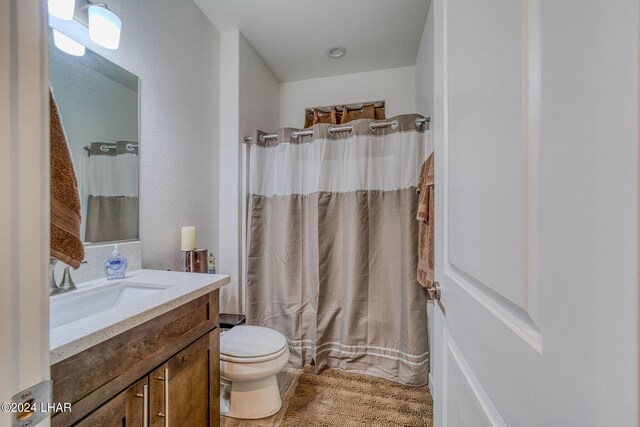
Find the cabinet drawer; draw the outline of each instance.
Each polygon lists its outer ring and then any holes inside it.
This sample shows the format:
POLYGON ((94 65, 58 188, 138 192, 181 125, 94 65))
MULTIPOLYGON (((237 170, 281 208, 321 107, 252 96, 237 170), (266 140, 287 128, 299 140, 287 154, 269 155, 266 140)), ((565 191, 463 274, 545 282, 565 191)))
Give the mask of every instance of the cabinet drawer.
POLYGON ((219 290, 210 293, 185 304, 52 366, 53 392, 53 402, 72 402, 72 412, 57 413, 52 419, 52 426, 70 426, 110 399, 203 335, 217 327, 218 321, 218 300, 219 290))

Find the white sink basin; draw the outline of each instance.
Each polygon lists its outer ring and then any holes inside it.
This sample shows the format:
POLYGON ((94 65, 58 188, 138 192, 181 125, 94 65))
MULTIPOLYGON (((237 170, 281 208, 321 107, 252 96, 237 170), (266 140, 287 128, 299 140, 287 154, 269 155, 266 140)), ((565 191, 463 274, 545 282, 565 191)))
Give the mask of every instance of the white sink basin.
POLYGON ((90 289, 80 289, 52 297, 50 301, 50 329, 56 328, 87 317, 103 311, 131 303, 142 298, 148 297, 170 287, 161 285, 122 281, 122 282, 109 283, 90 289))

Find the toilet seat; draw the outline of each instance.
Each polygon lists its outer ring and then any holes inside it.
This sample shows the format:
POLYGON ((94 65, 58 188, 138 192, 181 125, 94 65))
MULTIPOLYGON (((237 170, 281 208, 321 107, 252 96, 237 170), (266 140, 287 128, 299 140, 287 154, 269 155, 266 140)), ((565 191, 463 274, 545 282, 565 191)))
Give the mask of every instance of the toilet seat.
POLYGON ((264 362, 269 361, 275 359, 279 357, 287 351, 287 346, 285 345, 278 352, 262 356, 254 357, 245 357, 231 356, 226 354, 220 353, 220 360, 222 361, 238 363, 247 364, 264 362))
POLYGON ((285 337, 277 331, 268 328, 257 326, 243 325, 234 327, 222 336, 220 340, 220 359, 223 361, 246 364, 263 362, 275 359, 281 356, 287 349, 287 342, 285 337))

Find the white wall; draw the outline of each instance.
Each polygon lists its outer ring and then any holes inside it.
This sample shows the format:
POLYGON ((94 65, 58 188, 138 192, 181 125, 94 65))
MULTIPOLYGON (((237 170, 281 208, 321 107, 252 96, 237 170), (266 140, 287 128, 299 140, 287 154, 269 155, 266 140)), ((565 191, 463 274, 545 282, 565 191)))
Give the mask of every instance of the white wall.
POLYGON ((431 3, 429 8, 428 15, 425 26, 416 60, 415 71, 416 107, 416 112, 428 117, 433 116, 434 104, 434 25, 433 4, 431 3))
POLYGON ((263 61, 246 39, 240 33, 240 136, 249 136, 255 129, 271 129, 278 126, 279 114, 279 83, 270 69, 263 61))
POLYGON ((385 111, 388 118, 396 115, 415 112, 415 66, 404 67, 313 79, 281 83, 279 88, 280 102, 279 127, 291 127, 300 128, 304 126, 304 117, 305 109, 311 107, 384 100, 386 101, 385 111))
MULTIPOLYGON (((273 129, 278 126, 279 116, 279 83, 273 73, 242 34, 240 34, 240 113, 239 134, 242 142, 244 136, 248 136, 257 129, 273 129)), ((246 262, 245 251, 241 250, 241 257, 239 262, 242 268, 242 273, 240 277, 239 298, 241 305, 238 312, 245 313, 245 279, 244 274, 246 262)), ((241 220, 244 225, 246 221, 246 204, 241 207, 241 220)), ((244 169, 241 168, 242 177, 247 178, 247 168, 245 163, 244 169)), ((246 235, 241 232, 241 249, 244 245, 246 235)), ((240 191, 244 200, 248 193, 240 191)), ((241 181, 241 185, 246 183, 241 181)))
POLYGON ((220 308, 221 312, 232 313, 244 313, 243 243, 244 239, 242 231, 243 217, 243 178, 245 174, 242 163, 242 139, 256 129, 271 129, 278 126, 278 81, 253 48, 237 29, 221 34, 221 94, 220 103, 221 111, 220 182, 220 252, 218 266, 219 273, 231 274, 231 283, 221 290, 220 308))
POLYGON ((109 6, 122 20, 122 35, 119 49, 114 51, 101 48, 90 41, 86 29, 76 22, 52 21, 55 26, 115 63, 139 76, 141 80, 140 153, 140 237, 142 241, 143 267, 159 269, 180 269, 180 226, 195 225, 197 230, 197 246, 217 251, 218 234, 219 94, 219 33, 193 2, 178 2, 167 0, 109 0, 109 6))
POLYGON ((220 312, 225 313, 239 313, 239 303, 237 289, 238 278, 241 274, 240 258, 241 254, 240 239, 241 234, 240 223, 241 200, 240 193, 240 157, 241 149, 239 131, 239 79, 240 35, 238 30, 221 33, 220 58, 221 63, 220 72, 220 133, 219 194, 220 199, 219 206, 222 211, 219 217, 219 252, 217 268, 217 272, 231 275, 231 283, 221 289, 220 298, 220 312))

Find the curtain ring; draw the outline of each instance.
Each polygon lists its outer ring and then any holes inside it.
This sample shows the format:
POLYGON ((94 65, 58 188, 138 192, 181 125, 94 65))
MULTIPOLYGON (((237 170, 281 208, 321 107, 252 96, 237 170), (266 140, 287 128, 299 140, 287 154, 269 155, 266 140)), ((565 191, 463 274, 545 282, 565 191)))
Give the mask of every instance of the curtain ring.
POLYGON ((331 127, 329 127, 327 131, 330 136, 333 136, 335 133, 331 127))
POLYGON ((390 122, 379 122, 371 121, 369 125, 369 130, 374 131, 379 128, 387 127, 391 127, 392 129, 396 129, 398 126, 398 120, 394 120, 390 122))
POLYGON ((261 134, 259 137, 259 139, 261 143, 265 143, 265 140, 264 135, 261 134))

